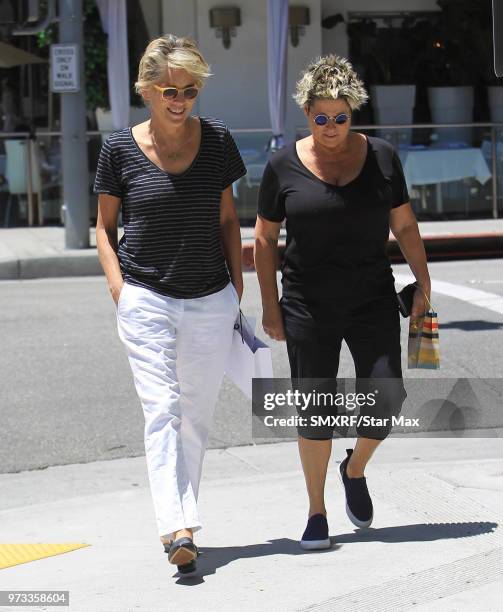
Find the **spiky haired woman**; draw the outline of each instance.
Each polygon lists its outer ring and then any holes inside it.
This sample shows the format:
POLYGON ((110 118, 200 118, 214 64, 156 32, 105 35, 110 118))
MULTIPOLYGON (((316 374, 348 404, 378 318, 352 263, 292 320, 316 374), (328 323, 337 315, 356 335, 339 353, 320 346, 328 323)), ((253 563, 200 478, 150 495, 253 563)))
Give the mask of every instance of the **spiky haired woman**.
MULTIPOLYGON (((430 281, 424 247, 411 206, 399 156, 388 141, 351 130, 353 113, 369 99, 363 84, 347 59, 330 54, 309 64, 298 81, 295 99, 306 115, 310 134, 275 153, 265 168, 259 194, 255 239, 255 263, 262 294, 264 331, 273 339, 286 340, 292 378, 300 385, 308 381, 307 391, 313 391, 313 379, 327 381, 314 386, 328 397, 335 391, 342 339, 346 341, 354 361, 358 390, 379 389, 379 401, 360 406, 356 445, 341 462, 340 471, 346 498, 346 511, 351 521, 359 527, 369 526, 373 518, 373 507, 363 471, 377 446, 389 434, 392 417, 399 413, 406 395, 402 378, 399 311, 392 270, 385 250, 391 228, 420 286, 415 292, 412 317, 421 316, 425 310, 425 294, 430 295, 430 281), (277 242, 281 224, 285 221, 287 234, 282 269, 282 297, 279 301, 276 277, 277 242)), ((330 543, 324 496, 324 491, 334 426, 309 418, 316 415, 308 410, 303 413, 307 426, 298 427, 300 453, 309 497, 308 521, 300 545, 306 549, 329 548, 330 543)))

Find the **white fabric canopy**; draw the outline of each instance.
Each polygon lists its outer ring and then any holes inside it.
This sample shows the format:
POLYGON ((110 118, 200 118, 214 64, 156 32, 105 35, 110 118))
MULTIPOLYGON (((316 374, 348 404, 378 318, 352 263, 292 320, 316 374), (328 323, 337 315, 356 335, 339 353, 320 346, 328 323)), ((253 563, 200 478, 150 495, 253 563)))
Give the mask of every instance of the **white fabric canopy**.
POLYGON ((268 0, 268 93, 271 124, 273 135, 270 145, 271 149, 281 148, 284 144, 283 138, 285 125, 286 107, 287 56, 288 34, 288 0, 268 0))
POLYGON ((129 126, 129 111, 130 103, 129 80, 128 50, 127 41, 127 23, 126 0, 96 0, 99 10, 103 29, 108 35, 108 57, 107 61, 108 91, 112 115, 113 129, 118 130, 129 126))

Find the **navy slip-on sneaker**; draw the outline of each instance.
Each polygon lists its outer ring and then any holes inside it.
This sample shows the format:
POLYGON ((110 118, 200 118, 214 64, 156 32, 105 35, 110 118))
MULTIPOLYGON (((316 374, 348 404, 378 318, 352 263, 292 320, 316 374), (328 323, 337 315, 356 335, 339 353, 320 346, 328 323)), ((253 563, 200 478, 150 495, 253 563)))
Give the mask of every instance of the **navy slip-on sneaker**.
POLYGON ((309 550, 326 549, 331 547, 331 544, 329 536, 327 518, 321 514, 315 514, 308 519, 308 522, 299 545, 304 549, 309 550))
POLYGON ((341 463, 339 467, 340 476, 345 490, 346 504, 346 512, 349 518, 354 525, 361 528, 368 527, 371 525, 373 518, 373 504, 367 486, 365 477, 355 478, 348 478, 346 471, 346 467, 354 449, 346 449, 347 456, 341 463))

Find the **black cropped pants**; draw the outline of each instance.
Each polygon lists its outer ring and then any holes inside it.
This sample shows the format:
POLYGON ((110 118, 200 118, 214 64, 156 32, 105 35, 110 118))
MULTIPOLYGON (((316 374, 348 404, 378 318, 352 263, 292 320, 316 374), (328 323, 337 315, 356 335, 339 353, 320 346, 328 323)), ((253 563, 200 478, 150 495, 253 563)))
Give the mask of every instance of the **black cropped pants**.
MULTIPOLYGON (((345 339, 354 361, 357 391, 365 392, 370 388, 379 390, 379 402, 377 407, 361 406, 359 415, 373 416, 388 421, 384 426, 356 425, 357 436, 381 440, 388 436, 391 429, 391 417, 399 414, 407 394, 403 385, 401 362, 400 323, 396 294, 391 294, 362 300, 357 303, 332 304, 307 304, 301 300, 283 297, 280 302, 285 328, 287 347, 292 379, 296 379, 296 384, 305 383, 306 389, 311 387, 309 379, 328 379, 326 389, 334 390, 334 381, 338 373, 341 344, 345 339), (379 384, 379 379, 386 379, 379 384)), ((325 427, 297 427, 299 436, 310 439, 331 439, 335 428, 329 425, 325 427)), ((318 380, 317 389, 323 391, 324 385, 318 380)))

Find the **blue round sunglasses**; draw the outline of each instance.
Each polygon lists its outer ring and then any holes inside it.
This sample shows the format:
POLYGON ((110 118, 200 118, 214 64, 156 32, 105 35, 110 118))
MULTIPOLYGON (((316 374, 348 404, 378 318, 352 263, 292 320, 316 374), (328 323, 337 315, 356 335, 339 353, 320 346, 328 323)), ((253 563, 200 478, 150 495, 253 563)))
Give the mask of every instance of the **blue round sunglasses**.
POLYGON ((333 120, 336 124, 341 125, 346 123, 349 119, 349 115, 345 113, 341 113, 334 117, 330 117, 327 115, 322 113, 315 116, 313 121, 319 126, 324 126, 330 121, 328 120, 333 120))

